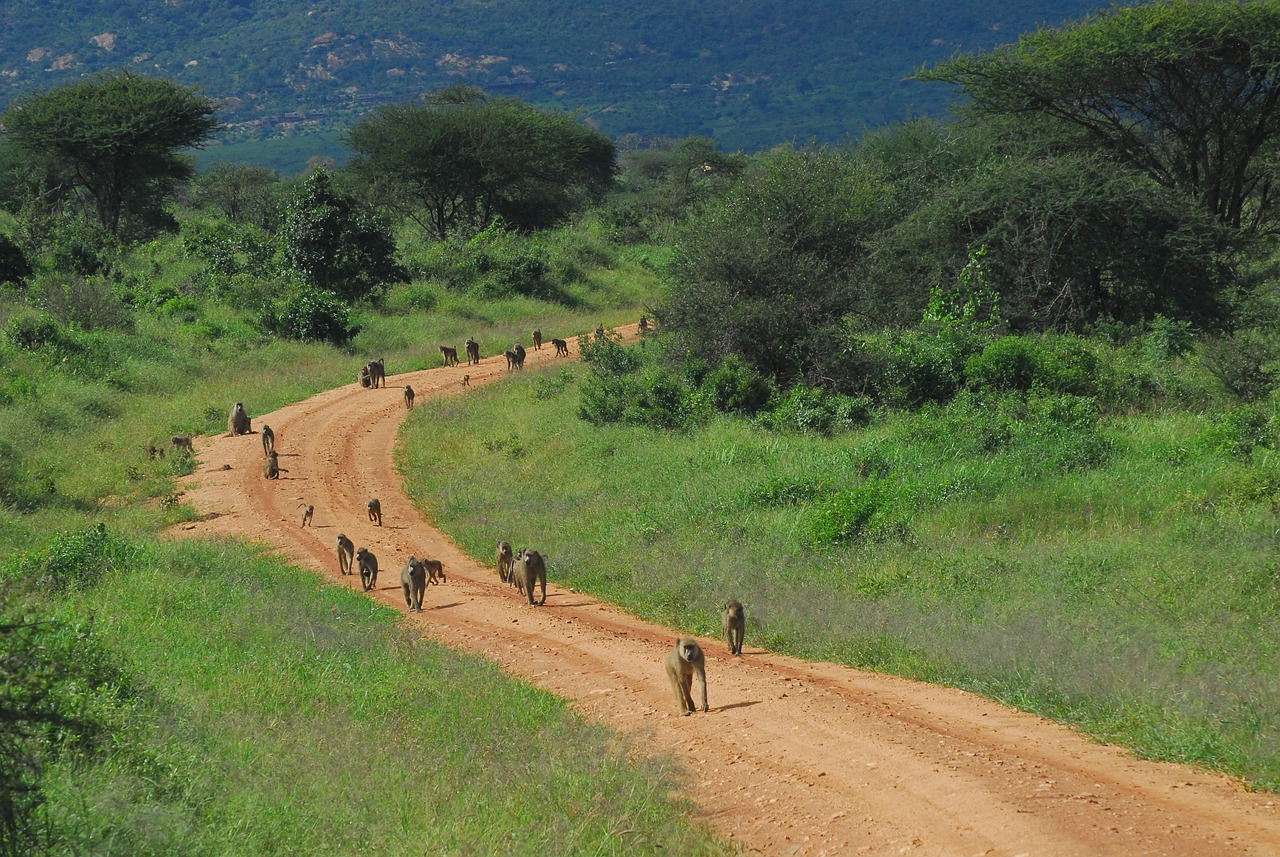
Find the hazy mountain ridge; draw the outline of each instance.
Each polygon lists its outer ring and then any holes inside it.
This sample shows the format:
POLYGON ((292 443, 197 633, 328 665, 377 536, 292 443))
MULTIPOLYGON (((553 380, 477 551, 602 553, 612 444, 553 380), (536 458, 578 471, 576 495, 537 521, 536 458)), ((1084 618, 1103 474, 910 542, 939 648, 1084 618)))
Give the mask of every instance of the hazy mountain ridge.
POLYGON ((308 126, 333 126, 375 103, 411 99, 452 82, 469 83, 536 103, 581 111, 610 135, 679 136, 708 133, 730 147, 759 148, 787 139, 833 139, 908 115, 940 112, 950 95, 944 88, 903 81, 917 66, 1015 38, 1022 31, 1081 17, 1100 5, 1096 0, 1055 0, 1025 4, 916 0, 891 5, 860 0, 782 6, 762 0, 658 1, 642 7, 571 2, 540 5, 526 0, 435 0, 429 3, 335 0, 304 5, 277 0, 8 0, 0 12, 0 101, 105 68, 129 67, 201 86, 206 94, 226 100, 222 118, 232 126, 226 139, 266 137, 308 126))

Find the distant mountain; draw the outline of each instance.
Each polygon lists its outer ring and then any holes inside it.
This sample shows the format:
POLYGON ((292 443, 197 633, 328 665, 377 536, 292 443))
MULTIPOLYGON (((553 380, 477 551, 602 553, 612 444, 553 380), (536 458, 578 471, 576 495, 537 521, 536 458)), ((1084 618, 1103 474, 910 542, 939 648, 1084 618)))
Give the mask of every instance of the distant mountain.
POLYGON ((911 115, 941 113, 951 95, 946 88, 903 80, 916 69, 960 52, 993 46, 1042 25, 1054 26, 1108 5, 1097 0, 960 0, 794 0, 655 0, 626 4, 602 0, 316 0, 6 0, 0 6, 0 107, 21 91, 50 87, 101 69, 127 67, 192 84, 226 103, 220 117, 231 126, 223 140, 230 143, 317 132, 334 146, 334 132, 374 104, 411 100, 449 83, 465 83, 546 106, 580 111, 610 136, 673 137, 701 134, 717 138, 724 147, 755 150, 786 140, 832 140, 911 115))

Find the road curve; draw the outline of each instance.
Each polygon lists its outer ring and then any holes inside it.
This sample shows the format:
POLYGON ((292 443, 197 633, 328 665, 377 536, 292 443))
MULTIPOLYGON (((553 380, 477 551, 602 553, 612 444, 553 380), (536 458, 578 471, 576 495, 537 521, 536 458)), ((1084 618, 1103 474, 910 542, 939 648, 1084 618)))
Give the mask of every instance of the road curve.
MULTIPOLYGON (((677 634, 551 582, 546 607, 530 608, 496 577, 491 556, 473 560, 420 516, 404 495, 392 458, 398 427, 405 416, 402 387, 412 385, 422 408, 438 397, 470 393, 460 382, 469 373, 472 387, 498 381, 507 374, 502 354, 471 365, 393 374, 386 389, 369 390, 350 384, 253 419, 274 429, 284 474, 278 482, 262 479, 260 436, 197 438, 198 469, 180 485, 200 520, 175 527, 176 536, 237 535, 257 540, 339 585, 358 585, 358 579, 338 575, 335 542, 340 531, 375 552, 385 573, 373 596, 404 611, 398 572, 410 554, 442 559, 449 582, 428 589, 424 613, 404 619, 428 637, 499 662, 509 672, 570 700, 579 712, 637 738, 637 744, 681 757, 692 773, 688 789, 706 822, 746 850, 765 854, 980 855, 1092 857, 1099 855, 1280 855, 1280 816, 1275 795, 1247 793, 1236 780, 1182 766, 1141 761, 1118 748, 1098 745, 1067 728, 961 691, 768 653, 748 643, 741 658, 730 658, 722 641, 705 639, 711 713, 680 718, 660 664, 677 634), (383 527, 366 521, 365 500, 381 499, 383 527), (303 502, 315 505, 314 527, 299 527, 303 502)), ((528 351, 529 368, 556 363, 553 348, 528 351)), ((635 326, 619 330, 629 340, 635 326)))

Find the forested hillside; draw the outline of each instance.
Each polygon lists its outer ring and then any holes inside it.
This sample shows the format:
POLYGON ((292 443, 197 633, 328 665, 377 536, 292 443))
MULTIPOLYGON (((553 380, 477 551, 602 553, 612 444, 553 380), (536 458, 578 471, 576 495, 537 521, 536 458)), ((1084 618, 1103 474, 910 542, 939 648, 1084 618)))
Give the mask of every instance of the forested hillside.
MULTIPOLYGON (((903 80, 920 66, 1013 39, 1025 31, 1074 19, 1105 5, 1097 0, 1040 0, 1028 3, 840 0, 831 3, 779 4, 756 0, 709 0, 692 5, 671 0, 641 4, 492 0, 488 2, 347 0, 307 4, 270 0, 176 0, 9 0, 0 6, 0 108, 20 92, 60 85, 96 70, 125 67, 200 86, 206 95, 224 101, 220 117, 231 125, 222 141, 255 140, 339 128, 372 104, 410 100, 449 83, 466 83, 545 106, 581 110, 609 136, 713 136, 726 148, 760 149, 784 140, 833 140, 912 115, 941 113, 950 94, 947 88, 903 80)), ((330 134, 326 154, 342 152, 330 134)))

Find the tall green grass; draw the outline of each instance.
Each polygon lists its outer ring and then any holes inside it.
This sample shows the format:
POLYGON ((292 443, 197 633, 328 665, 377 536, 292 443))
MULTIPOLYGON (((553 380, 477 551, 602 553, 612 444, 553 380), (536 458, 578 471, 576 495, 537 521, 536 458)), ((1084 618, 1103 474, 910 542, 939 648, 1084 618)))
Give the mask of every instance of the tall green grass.
POLYGON ((967 397, 917 413, 881 412, 869 428, 829 438, 771 432, 727 418, 679 434, 622 426, 591 427, 576 417, 582 368, 536 373, 412 416, 405 427, 400 465, 415 501, 476 556, 501 537, 548 553, 552 579, 597 593, 641 615, 699 633, 716 633, 719 603, 737 597, 748 607, 748 644, 963 687, 1075 725, 1152 758, 1198 763, 1241 775, 1262 789, 1280 786, 1280 465, 1275 413, 1264 408, 1262 423, 1223 412, 1163 411, 1102 417, 1071 397, 967 397))

